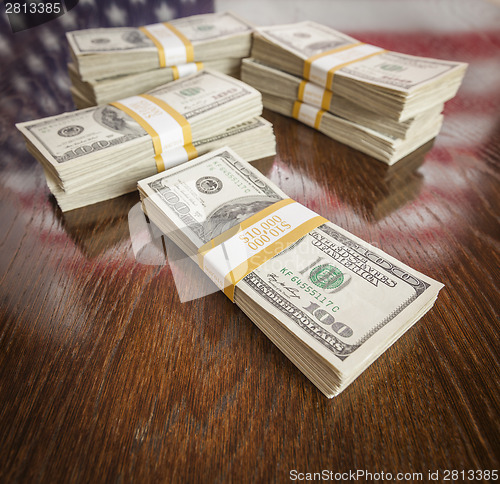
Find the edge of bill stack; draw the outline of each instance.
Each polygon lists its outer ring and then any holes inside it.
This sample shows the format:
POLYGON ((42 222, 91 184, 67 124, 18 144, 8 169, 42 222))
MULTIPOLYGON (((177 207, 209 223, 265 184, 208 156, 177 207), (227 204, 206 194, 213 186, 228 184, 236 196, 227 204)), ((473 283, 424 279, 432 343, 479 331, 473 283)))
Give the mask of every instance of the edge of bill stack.
POLYGON ((261 93, 235 78, 207 70, 203 70, 193 75, 161 86, 143 95, 132 96, 113 103, 23 123, 16 125, 25 138, 28 149, 43 166, 49 188, 56 197, 63 211, 109 199, 134 190, 137 180, 176 165, 216 147, 228 144, 253 160, 275 154, 275 141, 272 125, 258 117, 262 112, 261 93))
POLYGON ((305 21, 292 24, 256 28, 251 55, 256 59, 266 64, 312 82, 356 103, 365 108, 398 121, 408 120, 428 107, 444 102, 455 95, 466 71, 467 63, 420 57, 388 51, 362 42, 326 26, 312 21, 305 21))
POLYGON ((90 29, 68 32, 67 36, 72 58, 82 81, 135 73, 193 62, 202 62, 225 58, 240 58, 249 56, 253 26, 230 12, 197 15, 139 27, 125 27, 90 29))

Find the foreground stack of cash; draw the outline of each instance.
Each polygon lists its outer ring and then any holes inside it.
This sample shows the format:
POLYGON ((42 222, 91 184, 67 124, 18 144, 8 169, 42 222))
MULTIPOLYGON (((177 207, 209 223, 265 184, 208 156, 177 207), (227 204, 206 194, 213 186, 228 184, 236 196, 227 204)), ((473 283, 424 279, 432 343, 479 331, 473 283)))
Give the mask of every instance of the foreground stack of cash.
POLYGON ((307 377, 328 397, 336 396, 431 308, 442 285, 405 265, 290 199, 268 179, 229 149, 223 148, 139 182, 139 188, 144 210, 150 219, 189 256, 198 262, 205 272, 250 318, 307 377))
POLYGON ((25 137, 28 149, 43 166, 49 187, 63 211, 110 199, 134 190, 139 180, 220 146, 228 145, 251 160, 273 155, 275 151, 275 142, 272 125, 258 116, 262 113, 261 95, 257 90, 231 77, 204 69, 192 76, 164 85, 142 96, 133 96, 112 105, 103 105, 16 125, 25 137), (160 113, 159 125, 163 132, 152 132, 128 109, 136 103, 146 103, 146 109, 153 109, 152 114, 160 113))
POLYGON ((68 65, 72 86, 71 90, 76 105, 80 108, 108 102, 144 92, 163 84, 194 73, 204 68, 218 71, 233 76, 239 76, 241 59, 249 55, 251 44, 252 26, 230 13, 213 13, 178 19, 162 24, 154 24, 138 28, 132 27, 90 29, 70 32, 67 36, 73 62, 68 65))
POLYGON ((361 43, 350 37, 320 24, 308 21, 295 24, 258 28, 254 36, 251 59, 243 61, 242 79, 262 92, 265 107, 297 119, 346 144, 389 164, 394 163, 437 135, 441 126, 443 103, 455 95, 465 73, 466 64, 412 56, 386 51, 377 47, 361 43))

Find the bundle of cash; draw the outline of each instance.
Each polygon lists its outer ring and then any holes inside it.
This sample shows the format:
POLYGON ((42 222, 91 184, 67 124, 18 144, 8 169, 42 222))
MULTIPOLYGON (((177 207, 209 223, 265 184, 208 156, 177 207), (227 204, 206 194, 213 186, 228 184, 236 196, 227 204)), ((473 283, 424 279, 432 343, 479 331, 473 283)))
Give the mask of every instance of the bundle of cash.
POLYGON ((204 68, 223 73, 238 78, 240 74, 241 58, 226 58, 211 61, 186 64, 179 66, 167 67, 133 74, 109 77, 86 81, 82 80, 74 63, 68 63, 69 76, 72 84, 71 93, 76 107, 80 109, 110 102, 130 96, 142 93, 169 82, 192 74, 204 68))
POLYGON ((252 28, 249 24, 230 13, 213 13, 193 16, 137 28, 133 27, 90 29, 71 32, 67 34, 73 62, 68 65, 68 69, 72 83, 72 93, 76 106, 80 108, 113 101, 129 96, 139 94, 170 81, 185 77, 206 68, 238 77, 241 59, 248 56, 250 51, 252 28))
POLYGON ((384 133, 377 129, 370 128, 362 124, 353 122, 302 102, 288 100, 277 96, 263 93, 262 97, 264 107, 284 115, 295 118, 332 138, 356 149, 390 165, 400 160, 425 143, 437 136, 442 124, 443 116, 438 113, 425 113, 421 118, 410 135, 400 138, 384 133))
POLYGON ((264 107, 284 115, 295 118, 332 138, 371 156, 390 165, 403 158, 438 134, 443 120, 441 113, 443 104, 435 106, 404 122, 397 121, 368 110, 347 99, 320 88, 316 85, 284 72, 265 65, 254 59, 244 59, 242 65, 242 80, 262 92, 264 107), (302 99, 307 102, 297 100, 302 99))
POLYGON ((274 184, 228 148, 222 148, 177 167, 138 182, 144 210, 152 221, 191 258, 196 261, 210 278, 327 397, 335 396, 343 390, 406 331, 431 308, 442 285, 409 267, 290 199, 274 184))
POLYGON ((429 58, 418 57, 388 51, 372 45, 362 43, 351 37, 320 24, 310 21, 293 24, 256 28, 251 56, 263 63, 312 82, 367 109, 397 121, 405 121, 430 108, 451 99, 456 93, 465 73, 466 64, 429 58))
POLYGON ((394 138, 405 138, 417 136, 429 119, 439 117, 444 107, 443 103, 432 106, 413 117, 403 122, 384 116, 363 106, 348 98, 343 97, 331 91, 322 88, 311 82, 264 64, 254 58, 247 58, 242 61, 241 75, 243 81, 259 90, 260 92, 284 99, 285 105, 289 105, 289 101, 296 101, 311 105, 323 110, 327 111, 333 115, 374 130, 394 138))
POLYGON ((185 161, 216 147, 228 144, 251 159, 261 158, 275 153, 275 143, 272 125, 257 117, 262 113, 261 94, 253 88, 231 77, 204 69, 196 74, 167 84, 140 96, 132 96, 111 105, 103 105, 16 125, 25 137, 28 149, 43 166, 49 187, 54 194, 62 210, 69 210, 112 198, 133 190, 138 180, 185 161))
POLYGON ((173 20, 167 23, 154 24, 141 27, 126 27, 91 29, 69 32, 67 38, 71 51, 71 57, 83 81, 146 71, 167 66, 176 66, 193 62, 203 62, 226 58, 246 58, 250 52, 252 28, 249 24, 230 13, 217 13, 200 15, 173 20))

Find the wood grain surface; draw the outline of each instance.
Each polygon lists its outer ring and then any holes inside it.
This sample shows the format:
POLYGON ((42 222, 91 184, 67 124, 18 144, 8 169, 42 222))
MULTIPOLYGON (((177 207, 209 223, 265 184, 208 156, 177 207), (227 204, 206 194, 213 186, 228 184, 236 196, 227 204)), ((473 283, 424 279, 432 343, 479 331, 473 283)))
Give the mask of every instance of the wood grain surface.
POLYGON ((499 469, 499 275, 500 48, 500 30, 464 35, 369 34, 356 36, 390 49, 471 63, 460 95, 446 105, 444 128, 435 141, 390 168, 295 121, 270 112, 264 114, 274 125, 279 155, 254 164, 291 197, 414 268, 446 284, 433 309, 336 398, 328 401, 222 293, 215 293, 182 304, 178 292, 189 290, 195 276, 173 277, 173 261, 146 264, 135 259, 127 216, 139 199, 136 193, 62 215, 48 192, 41 168, 28 153, 13 123, 73 109, 65 69, 67 50, 59 28, 43 26, 14 36, 2 26, 2 58, 0 140, 2 146, 0 164, 0 482, 289 482, 291 469, 303 472, 421 472, 426 483, 429 471, 460 470, 499 469), (49 33, 56 37, 50 48, 49 33))

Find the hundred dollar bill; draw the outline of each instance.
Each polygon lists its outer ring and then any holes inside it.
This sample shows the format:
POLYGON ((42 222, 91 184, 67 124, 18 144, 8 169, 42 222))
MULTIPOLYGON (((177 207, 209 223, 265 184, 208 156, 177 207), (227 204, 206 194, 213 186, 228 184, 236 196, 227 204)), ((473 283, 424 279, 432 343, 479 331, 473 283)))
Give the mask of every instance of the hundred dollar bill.
MULTIPOLYGON (((137 185, 137 181, 156 173, 156 165, 153 159, 149 160, 149 164, 142 158, 136 162, 128 162, 125 170, 117 171, 111 176, 105 178, 92 176, 81 178, 78 189, 68 193, 61 189, 56 180, 46 171, 46 176, 48 187, 55 197, 60 208, 64 212, 114 198, 135 190, 137 185)), ((220 133, 215 133, 211 136, 195 141, 193 144, 198 154, 200 155, 223 146, 229 146, 247 160, 252 161, 274 155, 275 151, 275 141, 272 124, 259 116, 227 129, 220 133)))
MULTIPOLYGON (((421 317, 433 304, 442 285, 330 222, 326 222, 314 229, 256 268, 237 283, 233 300, 255 323, 326 396, 331 397, 340 392, 421 317)), ((240 223, 279 201, 288 198, 284 192, 229 149, 222 148, 176 168, 140 181, 138 185, 144 209, 152 221, 187 254, 195 260, 198 249, 229 229, 248 244, 259 244, 274 232, 287 231, 287 220, 270 213, 256 230, 236 232, 240 223)))
MULTIPOLYGON (((150 161, 155 154, 151 137, 140 124, 125 112, 111 105, 101 106, 22 123, 16 125, 25 137, 28 144, 44 167, 58 182, 61 187, 68 192, 81 188, 85 177, 92 179, 110 176, 118 170, 126 169, 128 161, 139 158, 150 161)), ((192 76, 175 81, 150 91, 150 95, 165 102, 186 119, 189 124, 194 142, 206 138, 261 114, 262 110, 261 94, 253 88, 235 79, 220 73, 204 70, 192 76)))
MULTIPOLYGON (((67 33, 67 38, 74 61, 83 80, 95 79, 149 70, 160 67, 158 50, 153 41, 141 29, 134 27, 118 27, 80 30, 67 33)), ((193 46, 193 61, 198 62, 230 57, 240 58, 248 56, 251 44, 252 25, 230 13, 213 13, 177 19, 168 22, 193 46)), ((167 51, 167 65, 175 65, 178 63, 168 64, 168 52, 167 51)))
POLYGON ((315 83, 374 111, 402 120, 408 119, 417 113, 429 107, 446 101, 455 95, 465 73, 467 64, 457 62, 413 56, 384 50, 375 46, 364 44, 353 38, 323 25, 310 21, 291 24, 257 28, 252 49, 252 57, 297 76, 304 77, 315 83))
POLYGON ((404 138, 419 136, 419 132, 428 124, 431 118, 435 119, 439 116, 444 107, 442 103, 430 107, 413 118, 402 123, 365 108, 351 100, 329 91, 309 82, 304 82, 303 79, 263 64, 251 58, 242 60, 241 79, 261 92, 290 101, 300 101, 327 111, 339 117, 394 138, 404 138))
POLYGON ((304 103, 299 103, 263 92, 262 98, 264 107, 268 109, 294 118, 334 139, 371 156, 387 164, 392 165, 438 135, 442 124, 443 116, 437 111, 426 112, 419 114, 420 119, 404 139, 384 133, 385 130, 381 127, 375 129, 366 125, 370 123, 357 123, 304 103))
POLYGON ((127 75, 115 76, 97 80, 82 81, 74 63, 68 64, 68 71, 72 85, 71 89, 75 103, 78 108, 84 108, 100 104, 107 103, 130 96, 143 93, 161 85, 192 74, 205 68, 213 71, 217 71, 237 78, 240 73, 241 58, 225 58, 211 61, 187 64, 177 67, 160 68, 127 75))

